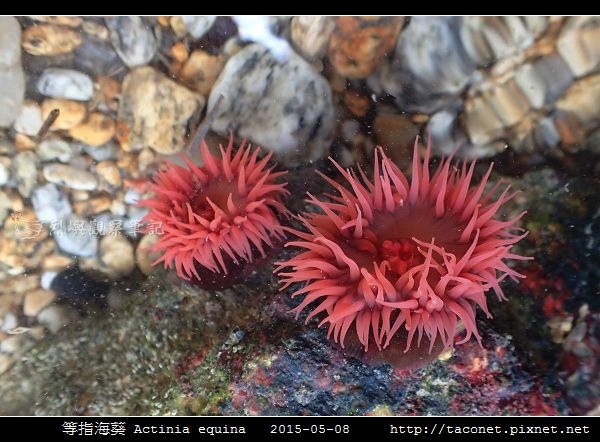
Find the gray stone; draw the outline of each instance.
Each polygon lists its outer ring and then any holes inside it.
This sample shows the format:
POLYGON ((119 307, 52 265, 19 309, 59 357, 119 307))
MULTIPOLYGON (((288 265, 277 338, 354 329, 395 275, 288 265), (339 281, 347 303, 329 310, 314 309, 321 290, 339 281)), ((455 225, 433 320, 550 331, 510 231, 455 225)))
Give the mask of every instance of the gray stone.
POLYGON ((334 119, 330 85, 307 62, 295 53, 291 53, 289 59, 284 63, 280 63, 274 58, 269 50, 259 45, 254 44, 244 48, 229 60, 214 86, 209 99, 209 113, 222 94, 223 98, 218 108, 212 129, 226 137, 231 129, 236 136, 245 138, 278 154, 278 159, 290 165, 313 160, 320 158, 327 152, 331 141, 334 119))
POLYGON ((37 89, 41 94, 55 98, 69 99, 81 101, 86 101, 92 98, 93 92, 93 86, 92 81, 88 75, 75 70, 58 68, 49 68, 44 70, 37 83, 37 89))
POLYGON ((37 157, 32 151, 24 151, 17 154, 14 156, 12 164, 12 174, 17 182, 17 188, 20 194, 24 197, 29 197, 37 182, 37 157))
POLYGON ((475 69, 475 65, 464 51, 457 34, 460 24, 460 17, 414 17, 407 28, 400 33, 394 56, 390 65, 383 68, 381 72, 381 81, 386 92, 394 96, 402 109, 414 111, 431 112, 440 108, 445 104, 444 97, 456 95, 462 91, 467 84, 470 76, 475 69))
POLYGON ((8 181, 10 178, 10 172, 8 167, 2 162, 0 162, 0 186, 4 186, 8 181))
POLYGON ((59 229, 53 229, 52 233, 55 241, 61 250, 68 254, 83 257, 95 257, 98 249, 98 239, 94 231, 90 222, 74 215, 72 215, 61 220, 59 229))
POLYGON ((82 145, 82 150, 96 161, 102 161, 114 159, 117 157, 119 151, 119 147, 112 141, 100 146, 82 145))
POLYGON ((538 109, 546 105, 554 102, 569 86, 573 80, 572 74, 562 58, 556 55, 550 55, 539 59, 532 63, 527 63, 520 66, 515 73, 515 80, 525 95, 532 107, 538 109))
POLYGON ((50 183, 35 189, 32 195, 32 204, 37 216, 38 220, 44 223, 52 223, 71 214, 72 210, 68 197, 54 184, 50 183))
POLYGON ((181 16, 182 20, 185 26, 186 30, 193 38, 198 39, 202 37, 210 28, 216 20, 216 16, 181 16))
POLYGON ((19 114, 14 124, 14 129, 18 132, 31 136, 35 136, 37 134, 43 123, 42 112, 40 107, 35 101, 26 100, 22 106, 19 114))
POLYGON ((64 163, 69 161, 76 153, 76 147, 62 139, 53 137, 45 138, 38 146, 37 153, 41 161, 52 161, 57 160, 64 163))
POLYGON ((14 17, 6 16, 0 16, 0 70, 5 70, 15 66, 20 65, 21 59, 21 29, 19 23, 14 17))
POLYGON ((49 182, 61 185, 63 185, 72 189, 83 190, 95 190, 97 186, 97 180, 95 176, 89 172, 67 165, 56 163, 45 165, 43 171, 44 176, 49 182))
POLYGON ((10 127, 18 116, 20 112, 24 97, 25 91, 25 81, 23 69, 20 64, 7 69, 0 69, 0 127, 10 127))
POLYGON ((153 58, 156 53, 158 46, 157 39, 153 27, 146 23, 142 17, 136 16, 122 16, 106 19, 106 24, 110 32, 111 40, 116 51, 126 65, 132 67, 148 64, 153 58))

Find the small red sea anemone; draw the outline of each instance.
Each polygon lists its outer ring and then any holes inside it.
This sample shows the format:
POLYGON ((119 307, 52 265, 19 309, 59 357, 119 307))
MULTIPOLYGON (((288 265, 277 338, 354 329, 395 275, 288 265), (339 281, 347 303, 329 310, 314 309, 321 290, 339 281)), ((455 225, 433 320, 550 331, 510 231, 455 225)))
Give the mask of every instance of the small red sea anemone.
POLYGON ((367 352, 372 342, 380 350, 387 348, 395 335, 406 342, 405 353, 409 350, 416 334, 418 348, 424 333, 428 337, 430 353, 437 339, 444 348, 453 347, 459 321, 464 324, 465 335, 458 343, 465 343, 473 335, 481 343, 475 320, 477 305, 491 318, 486 303, 486 293, 492 288, 499 299, 505 299, 500 283, 508 276, 516 280, 525 277, 507 266, 504 259, 529 259, 512 253, 510 248, 527 234, 514 226, 524 213, 508 221, 495 219, 499 208, 516 194, 509 194, 510 185, 494 200, 500 182, 484 193, 492 168, 491 164, 478 186, 471 186, 475 163, 454 165, 450 158, 443 159, 432 176, 429 170, 430 147, 422 163, 415 141, 411 182, 386 156, 380 147, 375 152, 373 182, 359 169, 359 175, 331 160, 350 186, 346 188, 325 175, 320 174, 336 191, 337 195, 327 194, 328 200, 324 202, 309 194, 309 201, 323 213, 306 213, 298 218, 308 231, 288 230, 300 239, 285 244, 304 250, 276 268, 284 289, 294 283, 305 283, 292 296, 302 296, 302 301, 293 311, 297 315, 309 305, 315 303, 306 321, 323 311, 326 315, 319 325, 329 323, 329 335, 342 346, 353 323, 357 339, 367 352))
POLYGON ((260 149, 242 143, 233 156, 233 136, 225 150, 220 146, 220 158, 213 156, 205 143, 201 142, 201 152, 204 162, 202 167, 197 166, 186 156, 182 157, 188 168, 169 162, 166 168, 156 174, 151 189, 155 194, 154 198, 140 201, 140 205, 151 209, 144 219, 148 223, 159 223, 163 232, 153 249, 163 254, 154 264, 162 262, 167 269, 174 265, 178 276, 184 279, 202 283, 210 274, 227 275, 232 267, 253 261, 257 253, 265 257, 265 247, 270 247, 284 238, 284 231, 277 216, 288 214, 280 199, 287 194, 284 183, 276 183, 276 179, 287 172, 273 172, 273 166, 267 167, 271 154, 258 158, 260 149))

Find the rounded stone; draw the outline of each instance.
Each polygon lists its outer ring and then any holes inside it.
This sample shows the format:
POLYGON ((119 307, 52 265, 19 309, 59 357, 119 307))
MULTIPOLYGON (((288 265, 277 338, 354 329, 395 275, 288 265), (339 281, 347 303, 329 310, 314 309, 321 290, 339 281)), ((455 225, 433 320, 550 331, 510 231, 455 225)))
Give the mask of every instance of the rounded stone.
POLYGON ((198 107, 203 107, 205 102, 203 97, 179 85, 151 67, 140 67, 132 70, 124 79, 122 97, 118 113, 118 120, 117 139, 125 150, 139 150, 147 146, 162 154, 173 154, 183 149, 186 143, 185 137, 186 123, 198 107))
POLYGON ((97 181, 93 174, 84 170, 79 169, 75 167, 63 164, 55 163, 44 166, 43 173, 47 181, 73 189, 82 190, 95 190, 97 186, 97 181))
POLYGON ((156 53, 158 46, 157 39, 154 32, 153 27, 146 23, 144 18, 137 16, 121 16, 106 19, 106 24, 109 30, 112 43, 117 53, 125 64, 130 67, 144 65, 150 62, 156 53))
POLYGON ((81 123, 86 118, 87 110, 86 105, 78 101, 61 99, 47 99, 42 102, 42 118, 45 120, 54 109, 59 109, 59 115, 50 128, 50 130, 68 130, 81 123))
POLYGON ((89 76, 85 74, 75 70, 59 68, 49 68, 44 70, 37 82, 37 89, 43 95, 55 98, 68 99, 80 101, 86 101, 92 98, 93 92, 93 83, 89 76))
POLYGON ((40 106, 35 102, 31 100, 26 100, 21 108, 21 112, 14 123, 14 129, 18 132, 31 136, 35 136, 38 132, 44 122, 40 106))
POLYGON ((30 54, 38 56, 54 56, 71 52, 81 45, 82 41, 81 35, 76 31, 65 27, 48 24, 35 25, 28 28, 23 32, 22 41, 23 49, 30 54))
POLYGON ((35 316, 45 308, 53 302, 56 297, 55 293, 51 290, 37 289, 39 290, 32 291, 26 294, 24 299, 23 306, 23 313, 27 316, 31 317, 35 316))
POLYGON ((109 116, 99 112, 94 112, 89 115, 86 121, 74 127, 69 130, 69 135, 73 138, 89 145, 96 146, 102 145, 108 142, 115 134, 115 121, 109 116))
POLYGON ((289 165, 319 159, 327 153, 332 137, 334 120, 331 90, 326 80, 315 71, 305 60, 292 52, 286 62, 279 62, 269 50, 259 45, 253 44, 246 47, 230 58, 213 88, 209 100, 209 113, 223 95, 211 128, 225 137, 232 129, 237 137, 245 138, 278 154, 279 159, 289 165))

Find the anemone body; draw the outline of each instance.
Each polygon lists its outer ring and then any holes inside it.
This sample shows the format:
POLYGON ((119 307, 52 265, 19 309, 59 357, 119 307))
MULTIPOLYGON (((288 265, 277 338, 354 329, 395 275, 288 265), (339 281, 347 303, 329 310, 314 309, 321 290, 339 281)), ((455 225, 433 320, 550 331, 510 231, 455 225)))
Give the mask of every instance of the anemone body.
POLYGON ((199 283, 203 281, 202 275, 212 274, 226 276, 232 272, 232 268, 254 261, 257 254, 265 258, 267 249, 283 239, 285 235, 278 216, 288 214, 281 200, 286 195, 285 184, 275 182, 284 172, 273 172, 274 166, 268 166, 271 153, 259 159, 259 148, 252 148, 243 142, 234 154, 232 136, 226 149, 219 145, 220 157, 212 155, 204 141, 200 146, 204 164, 201 168, 186 156, 182 156, 187 168, 168 162, 166 168, 157 173, 151 186, 155 198, 140 201, 140 205, 151 209, 144 220, 155 225, 159 223, 163 233, 152 249, 163 254, 154 264, 163 263, 166 268, 175 267, 178 277, 199 283))
POLYGON ((500 285, 507 276, 516 280, 524 276, 506 265, 505 260, 529 259, 512 253, 510 248, 527 234, 514 226, 523 213, 507 222, 496 219, 499 208, 514 196, 507 188, 495 199, 500 182, 485 192, 492 165, 477 186, 472 184, 475 162, 454 165, 451 158, 443 159, 434 173, 430 175, 429 146, 422 161, 415 141, 411 181, 378 148, 375 152, 373 180, 369 180, 363 171, 345 170, 331 159, 347 183, 346 187, 321 174, 336 192, 321 200, 309 194, 309 201, 317 210, 298 217, 306 231, 289 229, 298 239, 285 245, 302 250, 276 269, 282 283, 282 290, 295 283, 303 284, 291 296, 304 298, 294 311, 297 315, 306 308, 312 308, 305 321, 322 314, 320 325, 329 324, 329 335, 343 346, 348 332, 353 331, 366 352, 375 345, 379 351, 399 341, 393 337, 402 336, 405 352, 420 345, 424 335, 429 341, 429 352, 438 341, 445 348, 468 341, 473 335, 481 343, 475 320, 477 306, 490 318, 485 295, 492 289, 500 299, 506 299, 500 285), (457 337, 460 321, 465 336, 457 337))

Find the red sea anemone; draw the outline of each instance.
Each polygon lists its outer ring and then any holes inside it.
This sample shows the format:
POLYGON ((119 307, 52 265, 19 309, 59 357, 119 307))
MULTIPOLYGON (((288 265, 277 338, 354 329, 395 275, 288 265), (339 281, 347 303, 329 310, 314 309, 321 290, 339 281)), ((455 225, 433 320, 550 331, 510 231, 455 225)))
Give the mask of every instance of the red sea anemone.
POLYGON ((265 257, 265 247, 273 247, 274 243, 284 238, 284 232, 277 215, 288 214, 280 199, 287 194, 284 183, 276 183, 276 179, 287 172, 273 172, 273 166, 267 167, 271 154, 259 159, 259 148, 254 149, 241 143, 234 156, 232 136, 225 151, 220 145, 220 158, 213 156, 205 143, 201 142, 201 152, 204 162, 202 167, 197 166, 188 157, 182 156, 187 168, 168 162, 166 169, 158 171, 150 188, 156 196, 139 202, 150 209, 144 220, 154 225, 159 224, 163 232, 153 249, 163 254, 154 264, 163 263, 167 269, 174 265, 178 276, 186 280, 203 283, 211 274, 226 276, 232 267, 253 261, 257 253, 265 257))
POLYGON ((477 305, 491 318, 486 303, 486 293, 492 288, 499 299, 505 299, 500 283, 508 276, 516 280, 525 276, 506 266, 505 259, 529 259, 512 253, 511 247, 528 233, 517 235, 515 225, 524 213, 509 221, 500 221, 496 216, 500 207, 514 196, 507 188, 494 200, 500 182, 484 193, 492 169, 491 165, 478 186, 471 186, 475 163, 454 165, 450 158, 443 159, 431 177, 429 169, 429 146, 422 162, 415 142, 411 182, 385 155, 381 147, 375 151, 373 182, 359 169, 360 177, 331 160, 351 187, 345 187, 326 176, 320 174, 338 193, 323 201, 309 194, 309 201, 323 213, 307 213, 298 218, 308 231, 288 230, 300 239, 286 244, 304 250, 277 267, 284 289, 294 283, 305 283, 292 296, 302 296, 302 301, 293 311, 297 314, 315 302, 307 320, 323 312, 325 316, 318 326, 329 323, 329 335, 342 345, 353 323, 358 340, 367 352, 372 342, 379 350, 387 348, 396 334, 406 343, 405 352, 409 350, 416 334, 418 348, 424 333, 428 338, 430 352, 437 340, 445 348, 453 346, 459 322, 464 324, 465 335, 458 343, 465 343, 473 335, 481 343, 475 320, 477 305))

